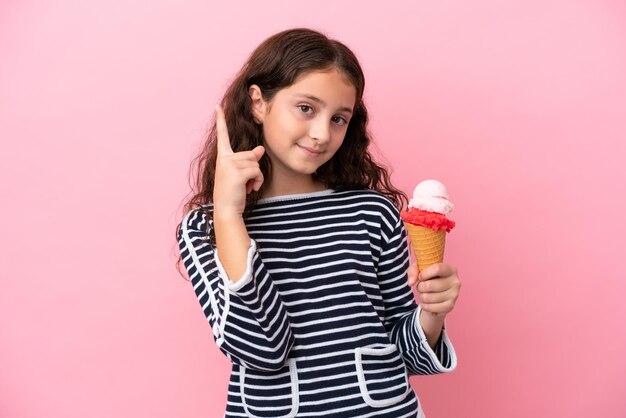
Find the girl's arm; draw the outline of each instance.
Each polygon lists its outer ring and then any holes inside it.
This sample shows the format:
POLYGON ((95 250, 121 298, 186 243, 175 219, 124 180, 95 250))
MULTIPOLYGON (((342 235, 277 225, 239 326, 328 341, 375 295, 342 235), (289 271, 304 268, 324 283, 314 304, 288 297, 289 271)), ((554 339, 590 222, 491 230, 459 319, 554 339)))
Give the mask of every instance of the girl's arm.
POLYGON ((231 281, 235 282, 240 279, 245 270, 247 256, 250 240, 243 218, 247 194, 254 190, 258 191, 264 180, 258 162, 264 153, 264 148, 259 146, 250 151, 233 152, 224 115, 222 108, 218 104, 216 108, 217 154, 213 195, 214 211, 213 215, 217 249, 221 255, 220 259, 224 269, 231 281))
POLYGON ((385 308, 385 317, 384 324, 390 336, 391 341, 397 346, 403 357, 408 370, 412 374, 433 374, 452 371, 456 366, 456 354, 443 326, 438 329, 437 324, 423 324, 428 326, 429 337, 425 331, 420 320, 420 315, 429 313, 422 311, 422 307, 417 305, 412 291, 407 282, 407 273, 409 258, 406 233, 396 208, 390 208, 388 222, 382 224, 390 227, 383 226, 382 235, 382 248, 378 266, 378 278, 385 308))
POLYGON ((180 224, 178 236, 182 258, 199 302, 210 325, 217 345, 233 363, 249 368, 263 370, 279 370, 284 366, 294 340, 287 314, 281 299, 256 249, 256 245, 253 240, 248 240, 244 262, 244 270, 236 282, 230 280, 225 268, 217 251, 211 244, 209 236, 214 226, 212 216, 211 208, 207 206, 206 211, 199 209, 191 211, 180 224))
POLYGON ((420 273, 416 263, 412 263, 408 270, 408 283, 411 288, 416 284, 419 295, 419 303, 422 308, 420 315, 420 324, 432 349, 435 347, 440 338, 443 327, 446 314, 452 310, 459 295, 461 284, 457 271, 453 266, 446 264, 439 264, 427 269, 420 273))
POLYGON ((214 223, 217 252, 219 252, 220 260, 229 279, 234 283, 241 279, 246 269, 246 262, 248 250, 250 247, 250 238, 241 215, 214 211, 214 223))
POLYGON ((283 367, 294 341, 287 313, 268 273, 257 252, 255 243, 250 239, 242 215, 245 208, 247 193, 259 189, 264 181, 258 162, 264 152, 263 146, 250 151, 232 152, 223 110, 216 106, 217 156, 212 209, 190 211, 179 227, 179 244, 184 263, 206 317, 211 325, 216 344, 234 363, 250 368, 265 370, 278 370, 283 367), (209 238, 211 234, 215 234, 216 248, 212 246, 209 238))

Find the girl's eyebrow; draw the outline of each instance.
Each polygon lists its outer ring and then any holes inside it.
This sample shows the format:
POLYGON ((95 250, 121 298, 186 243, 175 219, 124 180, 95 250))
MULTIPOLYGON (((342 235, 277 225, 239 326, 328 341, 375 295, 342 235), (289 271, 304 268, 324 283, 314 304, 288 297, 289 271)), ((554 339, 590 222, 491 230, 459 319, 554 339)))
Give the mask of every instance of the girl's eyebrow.
MULTIPOLYGON (((326 103, 322 100, 318 98, 315 96, 307 94, 296 94, 296 96, 301 97, 307 98, 323 106, 326 106, 326 103)), ((352 114, 353 112, 351 108, 344 106, 339 109, 339 111, 343 111, 352 114)))

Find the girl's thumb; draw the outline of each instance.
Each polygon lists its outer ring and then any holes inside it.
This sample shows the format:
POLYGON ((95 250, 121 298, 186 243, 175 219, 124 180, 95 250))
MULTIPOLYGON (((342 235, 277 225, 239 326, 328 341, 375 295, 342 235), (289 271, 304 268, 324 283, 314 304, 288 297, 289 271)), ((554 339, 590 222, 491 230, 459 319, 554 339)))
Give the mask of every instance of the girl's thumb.
POLYGON ((260 146, 255 147, 252 151, 254 154, 257 161, 259 161, 265 152, 265 150, 263 146, 259 145, 260 146))

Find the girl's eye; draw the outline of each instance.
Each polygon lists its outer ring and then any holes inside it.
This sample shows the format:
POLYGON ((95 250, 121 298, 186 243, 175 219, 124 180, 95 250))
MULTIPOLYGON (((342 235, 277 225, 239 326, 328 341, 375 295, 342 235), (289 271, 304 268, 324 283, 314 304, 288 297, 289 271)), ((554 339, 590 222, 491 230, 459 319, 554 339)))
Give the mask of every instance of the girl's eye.
POLYGON ((312 113, 313 109, 311 106, 304 104, 302 104, 297 106, 302 112, 302 113, 309 115, 312 113))
POLYGON ((333 117, 333 122, 337 124, 342 126, 347 124, 348 123, 346 119, 344 117, 340 116, 337 116, 333 117))

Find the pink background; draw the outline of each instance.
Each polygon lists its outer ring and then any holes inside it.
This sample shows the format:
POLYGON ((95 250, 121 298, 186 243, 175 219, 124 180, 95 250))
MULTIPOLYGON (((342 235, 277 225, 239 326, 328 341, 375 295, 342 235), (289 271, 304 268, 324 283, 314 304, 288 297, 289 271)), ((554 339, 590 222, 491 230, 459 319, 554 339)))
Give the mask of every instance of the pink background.
POLYGON ((458 208, 452 215, 459 225, 448 238, 447 261, 458 266, 464 285, 456 308, 447 325, 460 362, 453 374, 411 378, 429 417, 626 417, 626 362, 624 241, 626 126, 626 3, 620 0, 492 0, 415 2, 256 2, 213 4, 203 1, 53 1, 4 0, 0 5, 0 137, 2 141, 1 187, 0 408, 1 417, 221 417, 225 402, 228 362, 218 351, 190 286, 176 271, 175 227, 182 215, 180 204, 188 190, 187 172, 220 93, 254 47, 273 32, 300 25, 321 29, 351 46, 360 58, 368 79, 366 95, 379 148, 394 169, 393 180, 408 193, 418 180, 434 177, 446 183, 458 208))

